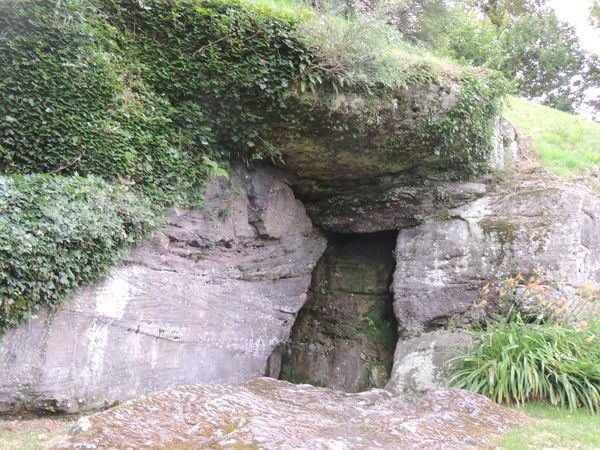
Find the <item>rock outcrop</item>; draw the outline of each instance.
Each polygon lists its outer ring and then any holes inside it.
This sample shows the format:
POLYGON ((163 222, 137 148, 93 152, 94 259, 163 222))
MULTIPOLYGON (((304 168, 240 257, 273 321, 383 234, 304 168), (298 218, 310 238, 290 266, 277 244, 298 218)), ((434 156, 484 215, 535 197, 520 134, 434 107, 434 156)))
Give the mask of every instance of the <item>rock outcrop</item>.
POLYGON ((240 385, 186 386, 164 390, 129 402, 85 419, 88 431, 56 446, 60 448, 190 448, 198 449, 221 448, 306 449, 455 449, 482 448, 494 437, 510 428, 527 424, 530 419, 518 412, 495 405, 483 396, 458 390, 436 390, 417 400, 393 395, 383 390, 374 390, 358 394, 347 394, 326 389, 262 378, 240 385))
MULTIPOLYGON (((305 147, 290 163, 291 175, 265 168, 209 184, 204 209, 171 211, 168 225, 129 255, 125 264, 112 270, 104 282, 85 288, 58 312, 45 311, 21 327, 7 333, 0 343, 0 411, 20 409, 75 412, 104 407, 150 391, 179 384, 243 382, 262 375, 278 377, 286 348, 287 378, 352 391, 384 386, 392 369, 387 388, 395 392, 429 389, 439 384, 446 360, 470 342, 460 330, 493 314, 505 278, 521 274, 526 278, 543 269, 546 288, 574 298, 585 281, 600 281, 600 198, 584 186, 559 181, 534 164, 523 163, 500 181, 485 176, 469 181, 448 181, 435 171, 425 176, 432 160, 414 155, 423 170, 386 163, 388 156, 376 153, 377 135, 370 151, 353 158, 358 149, 341 147, 329 154, 305 147), (366 238, 364 233, 399 233, 384 256, 377 239, 366 238), (394 332, 384 320, 387 301, 392 301, 398 337, 394 353, 394 332), (312 225, 310 219, 329 233, 332 245, 313 274, 313 269, 326 248, 325 235, 312 225), (308 304, 297 319, 313 280, 308 304), (312 151, 316 159, 314 163, 306 156, 312 151), (375 158, 363 168, 364 158, 375 158), (293 192, 304 199, 305 209, 293 192), (288 341, 294 323, 294 336, 288 341)), ((523 140, 511 125, 500 120, 490 167, 499 168, 526 158, 523 140)), ((392 134, 409 123, 400 121, 392 134)))
POLYGON ((600 232, 600 197, 585 186, 567 183, 557 180, 539 168, 532 167, 530 172, 520 171, 482 197, 457 208, 449 209, 445 215, 415 227, 400 230, 396 251, 397 258, 393 286, 396 316, 404 335, 417 335, 424 331, 451 325, 460 327, 482 317, 486 308, 478 307, 484 299, 483 287, 489 284, 490 298, 499 292, 506 278, 520 274, 528 278, 541 271, 548 294, 572 296, 587 281, 600 283, 600 242, 595 238, 600 232))
MULTIPOLYGON (((457 181, 450 181, 453 173, 431 168, 432 161, 439 161, 439 155, 434 157, 427 154, 411 153, 410 148, 397 148, 395 153, 382 155, 375 150, 367 150, 356 143, 347 145, 331 155, 327 164, 318 158, 323 158, 319 145, 311 143, 308 147, 293 153, 293 161, 287 165, 297 176, 291 179, 292 186, 298 197, 303 201, 314 224, 325 230, 340 233, 368 233, 412 227, 446 211, 473 201, 487 193, 486 180, 481 178, 463 182, 465 175, 457 181), (373 168, 368 174, 363 174, 363 159, 375 160, 377 169, 373 168), (404 167, 393 165, 403 158, 409 158, 411 162, 404 167), (316 161, 307 160, 308 156, 315 154, 316 161), (387 158, 396 162, 386 165, 387 158), (303 160, 299 155, 305 155, 303 160)), ((488 162, 489 169, 501 171, 524 159, 532 156, 526 140, 512 125, 499 117, 495 130, 493 151, 488 162)))
POLYGON ((393 370, 385 389, 395 392, 424 392, 444 385, 444 378, 447 374, 451 360, 472 348, 475 342, 474 336, 467 332, 458 330, 450 331, 440 330, 423 334, 415 338, 404 340, 399 340, 395 352, 393 370))
POLYGON ((304 305, 313 267, 325 249, 325 239, 311 224, 301 203, 296 200, 290 188, 268 171, 260 170, 226 180, 221 178, 209 184, 205 197, 205 207, 197 210, 172 210, 166 227, 130 253, 124 265, 113 269, 103 282, 83 289, 66 305, 57 312, 44 311, 35 319, 3 336, 0 343, 0 411, 22 409, 71 412, 101 408, 143 393, 173 385, 193 383, 239 382, 278 372, 281 356, 278 350, 288 337, 298 311, 304 305))

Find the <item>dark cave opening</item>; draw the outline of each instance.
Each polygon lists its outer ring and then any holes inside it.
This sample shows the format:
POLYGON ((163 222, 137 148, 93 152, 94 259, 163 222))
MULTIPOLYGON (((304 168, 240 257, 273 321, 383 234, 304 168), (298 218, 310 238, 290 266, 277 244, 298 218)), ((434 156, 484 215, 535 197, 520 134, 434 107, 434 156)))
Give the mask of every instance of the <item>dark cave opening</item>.
POLYGON ((374 387, 383 388, 388 381, 398 336, 398 326, 393 310, 393 298, 390 290, 395 266, 394 252, 398 233, 394 230, 364 234, 346 234, 330 233, 326 250, 314 269, 307 300, 296 320, 287 346, 284 351, 280 378, 288 381, 329 387, 348 392, 360 392, 374 387))

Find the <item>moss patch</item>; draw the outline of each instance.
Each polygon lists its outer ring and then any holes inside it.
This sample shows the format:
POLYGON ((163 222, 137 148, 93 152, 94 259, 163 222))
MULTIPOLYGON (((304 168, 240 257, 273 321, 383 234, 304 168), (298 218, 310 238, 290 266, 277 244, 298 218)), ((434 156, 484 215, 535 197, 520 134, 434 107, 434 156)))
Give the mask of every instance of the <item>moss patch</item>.
POLYGON ((486 235, 494 234, 499 240, 502 245, 512 245, 516 237, 516 233, 519 228, 518 224, 503 219, 485 218, 479 224, 486 235))

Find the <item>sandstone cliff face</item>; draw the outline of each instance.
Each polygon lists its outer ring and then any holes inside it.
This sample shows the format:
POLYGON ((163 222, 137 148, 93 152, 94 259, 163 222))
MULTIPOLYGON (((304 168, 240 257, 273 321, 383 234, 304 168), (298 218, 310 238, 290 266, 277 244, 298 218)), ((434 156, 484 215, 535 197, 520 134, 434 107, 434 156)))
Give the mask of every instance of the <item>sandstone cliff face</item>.
MULTIPOLYGON (((599 197, 584 186, 562 182, 531 161, 531 147, 508 122, 499 119, 490 167, 500 170, 508 169, 502 181, 481 177, 468 182, 450 181, 400 173, 382 173, 373 178, 331 182, 330 188, 319 191, 323 198, 309 197, 304 201, 314 222, 323 228, 349 237, 386 230, 399 229, 395 252, 395 273, 391 287, 399 337, 396 348, 391 379, 387 387, 393 391, 422 390, 440 383, 446 362, 473 342, 459 331, 485 319, 498 308, 497 299, 506 279, 520 274, 527 279, 543 269, 542 284, 547 300, 565 295, 576 299, 576 291, 587 281, 600 282, 600 247, 592 237, 600 232, 599 197), (488 286, 490 292, 484 300, 483 287, 488 286), (489 305, 481 308, 482 300, 489 305)), ((350 311, 349 303, 341 297, 330 296, 309 302, 292 338, 291 359, 298 368, 297 378, 352 391, 347 380, 356 369, 354 354, 370 355, 369 345, 342 335, 346 320, 338 311, 350 311), (326 336, 319 330, 336 330, 326 336)), ((305 187, 306 180, 295 181, 300 195, 318 184, 310 183, 305 187)), ((365 270, 366 279, 376 279, 365 270)), ((354 311, 351 315, 360 319, 360 313, 354 311)), ((351 257, 344 265, 351 265, 351 257)))
MULTIPOLYGON (((535 165, 522 164, 500 183, 484 177, 464 183, 403 173, 380 173, 374 177, 314 184, 303 177, 262 169, 209 184, 205 207, 199 210, 171 210, 167 226, 130 254, 125 264, 114 269, 104 282, 84 289, 57 313, 42 312, 38 318, 5 335, 0 343, 0 411, 21 409, 79 411, 104 407, 150 391, 177 384, 239 382, 260 376, 280 376, 283 351, 299 372, 287 377, 351 391, 383 386, 392 369, 386 389, 395 392, 429 389, 441 382, 445 362, 471 342, 460 330, 494 311, 479 306, 484 285, 497 295, 505 278, 520 273, 527 276, 542 266, 549 292, 560 284, 560 293, 574 294, 585 281, 600 281, 600 198, 585 187, 558 181, 535 165), (358 233, 369 233, 400 230, 383 258, 375 240, 362 249, 358 233), (315 223, 329 233, 332 245, 312 273, 326 246, 325 235, 311 224, 307 211, 315 223), (400 337, 395 345, 382 338, 392 322, 400 337), (387 302, 393 304, 394 320, 382 321, 387 302), (304 200, 307 213, 289 186, 293 187, 304 200), (336 246, 341 242, 349 243, 346 249, 336 246), (308 305, 295 320, 308 297, 308 305)), ((519 135, 509 124, 500 122, 492 165, 502 167, 525 157, 519 135)))
POLYGON ((446 216, 400 232, 396 249, 397 263, 393 286, 396 314, 406 334, 417 334, 429 328, 446 324, 451 320, 456 324, 467 323, 482 312, 473 307, 483 299, 482 289, 487 283, 500 290, 503 279, 520 274, 526 277, 533 276, 538 268, 544 271, 544 281, 550 293, 559 288, 572 295, 585 281, 600 282, 600 242, 595 238, 600 232, 600 198, 586 187, 560 182, 543 173, 520 173, 514 184, 509 183, 490 190, 489 194, 460 207, 448 210, 446 216))
MULTIPOLYGON (((396 248, 396 268, 392 287, 394 294, 394 309, 399 325, 400 339, 397 344, 392 377, 387 387, 394 391, 420 391, 440 384, 446 362, 469 345, 469 341, 460 330, 496 311, 500 291, 506 290, 506 279, 522 275, 524 279, 539 278, 544 300, 550 304, 564 296, 576 304, 582 286, 589 282, 600 284, 600 241, 596 238, 600 232, 600 197, 585 186, 561 182, 534 165, 530 171, 521 170, 479 198, 414 227, 400 230, 396 248), (443 329, 456 330, 450 333, 443 329)), ((532 306, 519 303, 521 298, 532 297, 523 286, 521 296, 509 297, 504 301, 512 302, 517 308, 532 306)))
MULTIPOLYGON (((291 181, 293 189, 305 205, 313 223, 324 230, 341 233, 367 233, 413 227, 448 209, 463 205, 486 194, 485 180, 463 181, 452 181, 452 173, 432 166, 433 161, 441 164, 442 156, 428 153, 433 151, 431 145, 422 149, 423 154, 401 146, 392 147, 388 156, 375 150, 369 150, 355 142, 348 143, 337 151, 322 149, 318 143, 309 143, 302 149, 296 149, 293 153, 291 163, 286 164, 286 168, 293 170, 296 176, 291 181), (364 173, 364 159, 372 160, 376 167, 370 173, 364 173), (320 159, 332 151, 330 160, 325 162, 320 159), (409 161, 403 168, 398 161, 409 161)), ((496 123, 493 150, 488 162, 490 170, 503 170, 532 155, 526 141, 510 123, 499 117, 496 123)), ((379 133, 401 133, 386 128, 382 124, 379 133)))
POLYGON ((101 408, 146 392, 174 385, 190 383, 239 382, 276 372, 281 361, 277 350, 288 337, 298 311, 305 301, 313 267, 325 249, 325 239, 312 226, 301 205, 288 187, 267 171, 256 171, 226 180, 216 180, 207 187, 205 207, 199 210, 171 210, 167 226, 130 254, 125 264, 112 270, 104 282, 84 289, 56 313, 44 312, 37 318, 3 336, 0 343, 0 411, 22 408, 69 412, 101 408))

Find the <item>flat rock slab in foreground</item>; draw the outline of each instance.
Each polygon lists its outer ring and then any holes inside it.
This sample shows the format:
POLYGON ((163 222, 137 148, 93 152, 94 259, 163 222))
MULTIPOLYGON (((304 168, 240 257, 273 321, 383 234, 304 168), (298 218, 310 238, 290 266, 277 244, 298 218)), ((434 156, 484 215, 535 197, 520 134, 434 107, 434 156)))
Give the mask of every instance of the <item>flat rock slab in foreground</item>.
POLYGON ((496 405, 483 396, 454 389, 436 390, 417 400, 380 390, 351 394, 305 385, 296 385, 268 378, 260 378, 243 384, 181 386, 161 391, 139 398, 81 420, 91 423, 91 429, 61 444, 57 448, 191 448, 340 449, 411 448, 444 449, 479 448, 496 435, 510 428, 527 423, 527 417, 517 412, 496 405))

